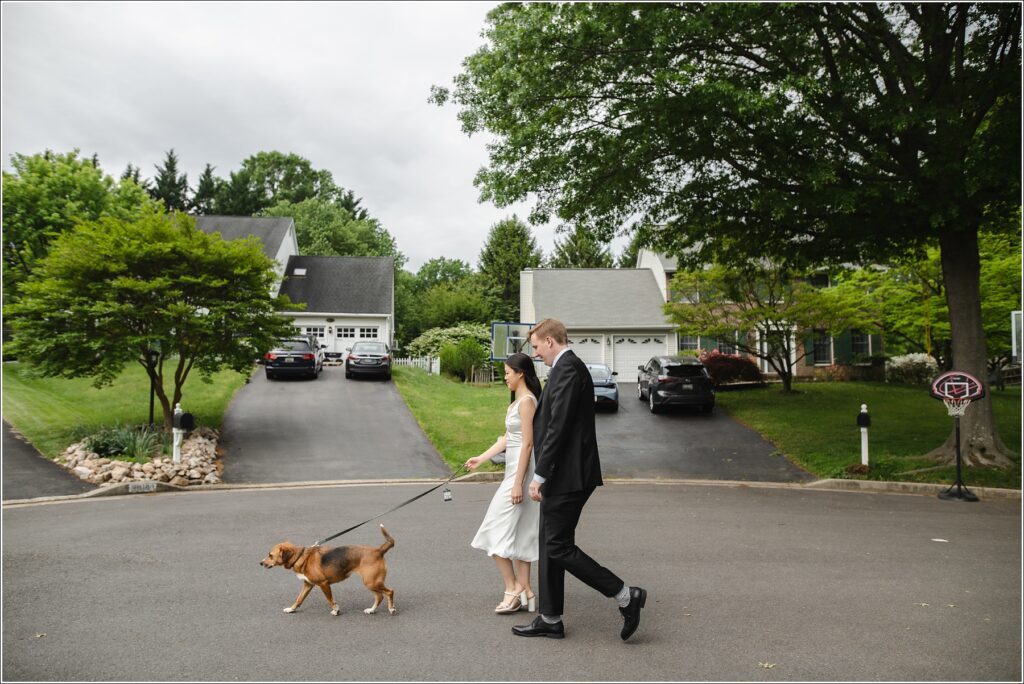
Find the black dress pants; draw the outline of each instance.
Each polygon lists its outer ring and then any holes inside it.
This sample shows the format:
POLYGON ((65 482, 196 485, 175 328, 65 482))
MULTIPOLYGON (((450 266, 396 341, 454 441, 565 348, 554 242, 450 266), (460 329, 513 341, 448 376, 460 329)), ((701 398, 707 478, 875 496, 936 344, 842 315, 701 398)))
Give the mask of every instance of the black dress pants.
POLYGON ((613 597, 624 587, 624 582, 613 573, 599 564, 575 545, 575 530, 585 504, 593 492, 592 488, 583 491, 551 495, 545 494, 540 504, 540 546, 538 578, 539 600, 539 612, 544 615, 562 615, 564 607, 564 583, 566 571, 607 597, 613 597))

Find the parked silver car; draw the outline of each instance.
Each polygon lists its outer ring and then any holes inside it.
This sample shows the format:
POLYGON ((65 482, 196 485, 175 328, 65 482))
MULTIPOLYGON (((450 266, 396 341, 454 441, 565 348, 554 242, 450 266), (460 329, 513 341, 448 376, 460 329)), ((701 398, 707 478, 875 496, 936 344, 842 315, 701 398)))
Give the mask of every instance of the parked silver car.
POLYGON ((604 364, 594 363, 587 363, 586 365, 591 375, 594 387, 595 408, 607 408, 613 411, 617 411, 619 407, 619 393, 615 377, 617 373, 604 364))

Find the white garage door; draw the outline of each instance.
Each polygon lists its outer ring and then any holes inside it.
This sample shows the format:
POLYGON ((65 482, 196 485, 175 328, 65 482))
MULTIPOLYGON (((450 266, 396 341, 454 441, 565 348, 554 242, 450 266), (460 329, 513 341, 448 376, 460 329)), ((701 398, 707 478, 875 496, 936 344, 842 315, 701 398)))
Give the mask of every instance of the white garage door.
POLYGON ((635 384, 638 372, 636 367, 646 364, 651 357, 666 353, 666 334, 653 335, 647 334, 616 334, 612 336, 614 353, 614 364, 613 369, 618 373, 617 378, 620 388, 620 392, 628 389, 627 385, 635 384))
POLYGON ((589 335, 569 336, 569 345, 573 352, 586 363, 605 363, 602 345, 604 336, 600 335, 589 335))

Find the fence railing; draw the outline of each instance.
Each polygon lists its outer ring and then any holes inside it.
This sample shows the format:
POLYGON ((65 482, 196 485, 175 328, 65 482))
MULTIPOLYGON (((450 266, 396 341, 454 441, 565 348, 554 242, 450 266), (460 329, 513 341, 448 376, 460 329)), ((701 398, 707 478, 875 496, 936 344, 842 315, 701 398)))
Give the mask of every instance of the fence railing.
POLYGON ((393 359, 393 365, 405 366, 418 368, 425 371, 429 374, 440 375, 440 359, 437 357, 427 357, 406 357, 393 359))

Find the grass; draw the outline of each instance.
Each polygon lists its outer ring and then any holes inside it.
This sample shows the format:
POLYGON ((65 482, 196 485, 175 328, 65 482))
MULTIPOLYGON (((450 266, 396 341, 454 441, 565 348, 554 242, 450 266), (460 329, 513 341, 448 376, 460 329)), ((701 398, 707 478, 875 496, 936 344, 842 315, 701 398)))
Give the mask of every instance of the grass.
MULTIPOLYGON (((92 386, 89 379, 40 378, 32 376, 29 367, 21 363, 4 363, 2 367, 3 389, 3 416, 38 449, 50 459, 60 455, 68 445, 88 434, 118 424, 136 425, 148 422, 149 408, 149 381, 142 367, 126 369, 112 385, 99 389, 92 386)), ((183 390, 182 408, 195 416, 197 425, 219 428, 226 408, 237 390, 245 383, 247 377, 229 370, 213 375, 212 384, 207 384, 195 373, 191 374, 183 390)), ((154 421, 162 424, 162 412, 158 400, 155 405, 154 421)))
MULTIPOLYGON (((798 393, 785 395, 776 387, 717 393, 717 404, 733 417, 757 431, 795 462, 822 479, 832 477, 897 481, 951 483, 955 480, 955 467, 919 473, 907 472, 935 466, 935 462, 920 457, 945 442, 954 425, 942 402, 931 398, 926 388, 890 385, 865 382, 833 382, 829 383, 799 383, 794 386, 798 393), (844 468, 860 463, 860 432, 855 420, 862 404, 867 404, 872 423, 869 432, 869 473, 858 476, 847 475, 844 468)), ((1021 437, 1021 390, 1016 387, 991 393, 997 428, 1002 440, 1011 449, 1019 448, 1021 437)), ((1021 489, 1020 454, 1016 454, 1014 467, 1008 470, 967 468, 963 473, 964 484, 1021 489)))
MULTIPOLYGON (((442 376, 431 376, 419 369, 395 366, 393 370, 393 380, 419 424, 444 459, 453 469, 457 469, 469 458, 480 454, 492 445, 505 431, 504 418, 509 402, 509 390, 502 384, 483 386, 465 384, 442 376)), ((503 469, 489 464, 481 467, 482 471, 503 469)))
MULTIPOLYGON (((718 393, 718 407, 764 436, 782 453, 820 478, 847 478, 948 483, 955 481, 954 467, 910 475, 907 471, 935 466, 934 462, 919 457, 942 443, 954 426, 942 403, 929 397, 927 389, 864 382, 798 383, 796 394, 784 395, 775 387, 718 393), (869 436, 871 473, 861 476, 847 475, 845 467, 860 463, 860 432, 855 420, 862 403, 867 403, 872 420, 869 436)), ((410 368, 395 367, 394 379, 412 412, 443 458, 454 468, 488 448, 503 431, 503 416, 510 397, 504 385, 472 386, 410 368)), ((999 433, 1010 449, 1021 443, 1021 388, 1012 388, 991 394, 999 433)), ((965 469, 964 480, 968 486, 1021 488, 1020 454, 1011 470, 965 469)))

